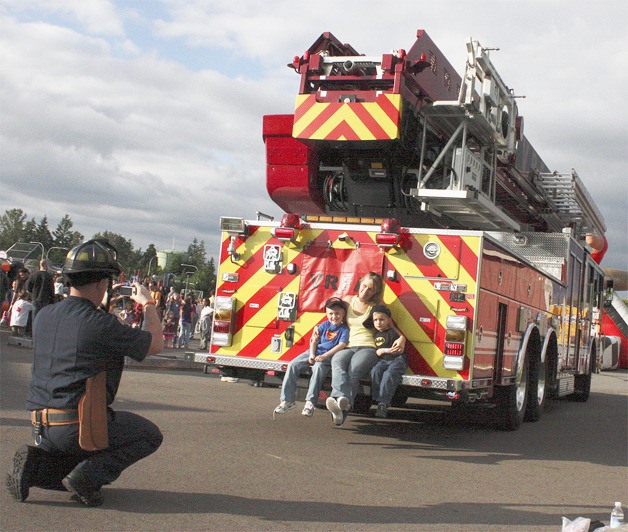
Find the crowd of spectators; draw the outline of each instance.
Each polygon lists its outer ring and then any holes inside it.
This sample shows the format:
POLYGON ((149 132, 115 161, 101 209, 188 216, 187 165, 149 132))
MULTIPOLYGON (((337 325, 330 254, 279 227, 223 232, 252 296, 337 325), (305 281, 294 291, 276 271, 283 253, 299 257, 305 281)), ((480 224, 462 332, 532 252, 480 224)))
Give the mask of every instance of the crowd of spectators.
MULTIPOLYGON (((0 279, 0 295, 2 324, 11 328, 13 335, 31 337, 32 324, 38 311, 45 306, 63 300, 67 295, 68 290, 64 285, 62 275, 58 273, 51 273, 48 261, 44 259, 39 263, 39 270, 32 272, 21 264, 4 267, 0 279)), ((172 286, 167 288, 156 279, 152 278, 141 283, 148 287, 162 323, 164 347, 183 349, 188 349, 191 341, 198 335, 202 349, 208 348, 213 312, 213 298, 209 297, 198 300, 193 292, 180 293, 172 286)), ((141 328, 143 320, 143 307, 127 297, 121 296, 118 289, 124 282, 113 286, 109 310, 117 316, 119 320, 130 327, 141 328)))

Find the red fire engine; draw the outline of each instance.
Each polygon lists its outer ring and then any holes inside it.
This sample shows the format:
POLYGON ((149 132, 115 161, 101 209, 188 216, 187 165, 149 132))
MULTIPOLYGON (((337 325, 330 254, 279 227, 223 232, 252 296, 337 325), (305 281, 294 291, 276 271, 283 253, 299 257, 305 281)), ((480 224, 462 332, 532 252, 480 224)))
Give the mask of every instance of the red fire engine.
MULTIPOLYGON (((365 57, 327 32, 289 64, 301 77, 294 115, 264 116, 263 131, 267 157, 267 189, 272 199, 286 212, 279 223, 258 213, 258 220, 221 217, 222 237, 210 353, 196 353, 195 361, 251 378, 284 372, 289 361, 306 349, 313 327, 324 319, 323 304, 328 297, 354 294, 359 277, 372 270, 385 279, 384 301, 390 308, 397 326, 407 338, 406 351, 410 367, 398 391, 396 405, 411 397, 438 399, 454 404, 481 403, 494 406, 495 421, 504 430, 515 430, 524 419, 534 421, 540 417, 550 397, 566 396, 586 402, 599 346, 599 325, 604 272, 591 258, 585 235, 605 233, 604 221, 576 172, 551 173, 523 134, 523 120, 517 109, 517 96, 505 84, 491 62, 489 50, 474 41, 468 42, 466 67, 462 79, 422 29, 411 49, 365 57)), ((367 381, 361 401, 353 407, 371 406, 367 381)))

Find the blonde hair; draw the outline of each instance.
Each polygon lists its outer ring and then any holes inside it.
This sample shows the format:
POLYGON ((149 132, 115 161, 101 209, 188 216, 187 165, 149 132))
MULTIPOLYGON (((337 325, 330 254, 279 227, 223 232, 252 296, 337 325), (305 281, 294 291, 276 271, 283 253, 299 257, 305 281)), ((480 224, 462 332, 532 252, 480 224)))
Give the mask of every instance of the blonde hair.
POLYGON ((378 303, 382 300, 384 284, 382 276, 380 274, 371 271, 363 276, 359 281, 358 286, 359 286, 367 279, 371 279, 373 283, 373 293, 368 303, 378 303))

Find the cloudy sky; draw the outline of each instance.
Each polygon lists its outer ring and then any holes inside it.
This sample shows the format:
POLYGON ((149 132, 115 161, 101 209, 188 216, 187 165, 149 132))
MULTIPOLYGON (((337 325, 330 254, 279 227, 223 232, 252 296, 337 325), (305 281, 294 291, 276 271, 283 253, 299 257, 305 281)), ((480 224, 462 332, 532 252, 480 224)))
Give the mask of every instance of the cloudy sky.
POLYGON ((193 238, 205 241, 210 257, 218 250, 218 221, 221 214, 254 218, 256 210, 278 216, 280 212, 266 194, 264 148, 261 136, 262 115, 292 112, 300 78, 285 65, 308 48, 323 31, 330 31, 362 53, 373 55, 413 45, 417 29, 425 29, 461 75, 465 59, 465 43, 471 35, 485 46, 501 48, 491 56, 507 85, 527 98, 518 102, 527 136, 551 170, 567 172, 575 168, 604 215, 611 247, 603 266, 625 268, 627 264, 628 205, 626 176, 628 144, 626 89, 628 85, 628 1, 543 0, 405 1, 349 0, 325 3, 291 0, 0 0, 0 213, 18 207, 37 220, 47 214, 51 230, 66 213, 86 237, 107 229, 131 239, 137 248, 186 249, 193 238))

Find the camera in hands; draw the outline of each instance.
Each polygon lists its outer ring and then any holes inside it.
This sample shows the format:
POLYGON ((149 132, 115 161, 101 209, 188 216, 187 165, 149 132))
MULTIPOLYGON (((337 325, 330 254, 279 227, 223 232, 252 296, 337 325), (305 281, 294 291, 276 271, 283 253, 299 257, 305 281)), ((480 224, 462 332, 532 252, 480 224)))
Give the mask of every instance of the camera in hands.
POLYGON ((132 296, 137 294, 137 290, 135 286, 126 285, 120 287, 119 290, 120 295, 125 296, 132 296))

